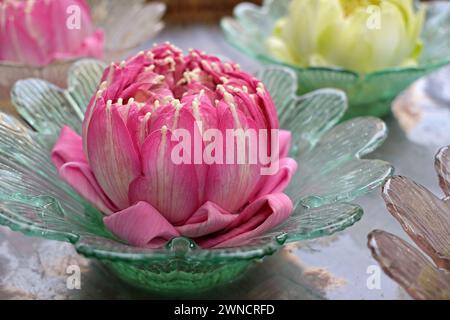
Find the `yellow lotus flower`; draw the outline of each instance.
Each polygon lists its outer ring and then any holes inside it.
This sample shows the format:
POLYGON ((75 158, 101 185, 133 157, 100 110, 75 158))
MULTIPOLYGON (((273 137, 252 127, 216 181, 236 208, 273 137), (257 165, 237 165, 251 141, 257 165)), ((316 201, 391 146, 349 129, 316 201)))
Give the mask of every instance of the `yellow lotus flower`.
POLYGON ((282 18, 277 22, 272 35, 267 41, 268 48, 274 57, 288 63, 303 67, 312 66, 334 66, 365 73, 391 67, 416 65, 423 46, 420 36, 425 16, 425 6, 421 5, 416 9, 413 0, 293 0, 290 5, 288 15, 282 18))

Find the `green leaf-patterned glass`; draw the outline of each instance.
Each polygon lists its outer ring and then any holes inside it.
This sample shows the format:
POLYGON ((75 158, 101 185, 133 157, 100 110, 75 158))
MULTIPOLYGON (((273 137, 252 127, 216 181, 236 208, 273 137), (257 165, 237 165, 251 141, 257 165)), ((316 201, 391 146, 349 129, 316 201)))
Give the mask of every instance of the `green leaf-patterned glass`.
POLYGON ((159 249, 144 249, 131 246, 114 237, 104 226, 101 213, 91 206, 62 181, 50 160, 50 151, 63 125, 69 125, 80 132, 84 112, 90 98, 95 91, 104 67, 103 63, 92 60, 84 60, 75 64, 69 72, 68 89, 61 89, 43 80, 33 79, 18 81, 12 92, 12 100, 18 112, 31 128, 12 116, 0 113, 0 223, 24 234, 72 243, 80 254, 100 260, 121 278, 136 286, 162 293, 177 294, 206 290, 233 280, 258 260, 277 251, 286 243, 329 235, 349 227, 361 218, 363 211, 359 206, 351 203, 353 199, 379 186, 392 172, 392 167, 386 162, 360 158, 380 146, 388 133, 383 122, 375 118, 359 118, 336 125, 346 110, 346 97, 341 91, 329 89, 319 90, 300 97, 295 94, 297 80, 295 74, 288 69, 277 67, 264 68, 258 75, 272 95, 279 110, 281 127, 292 131, 294 144, 292 155, 299 162, 299 168, 287 192, 295 204, 293 215, 283 224, 263 235, 252 239, 238 247, 219 249, 201 249, 193 240, 183 237, 175 238, 159 249))
POLYGON ((267 39, 272 33, 275 23, 280 17, 285 16, 291 0, 265 0, 262 7, 249 3, 242 3, 234 8, 234 18, 226 17, 221 22, 221 26, 228 41, 244 53, 264 63, 283 65, 295 71, 298 77, 298 90, 301 95, 320 88, 337 88, 345 91, 349 99, 349 107, 344 118, 368 115, 380 117, 389 113, 391 103, 395 97, 417 79, 437 69, 450 63, 450 3, 436 1, 427 4, 427 16, 421 38, 424 43, 424 50, 416 67, 400 67, 386 69, 367 74, 362 74, 349 70, 339 68, 321 67, 301 67, 285 63, 271 56, 265 45, 267 39))

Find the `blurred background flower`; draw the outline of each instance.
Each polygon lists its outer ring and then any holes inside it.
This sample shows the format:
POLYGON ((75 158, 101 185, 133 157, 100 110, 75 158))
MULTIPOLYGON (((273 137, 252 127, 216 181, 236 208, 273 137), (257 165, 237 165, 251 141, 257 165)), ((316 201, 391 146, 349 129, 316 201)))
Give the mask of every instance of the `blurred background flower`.
POLYGON ((391 103, 395 97, 417 79, 448 64, 450 60, 450 3, 437 1, 424 4, 411 0, 356 1, 326 0, 321 1, 305 0, 265 0, 262 6, 245 3, 237 5, 231 18, 222 18, 221 25, 228 41, 243 52, 263 63, 275 64, 288 66, 298 74, 298 91, 303 94, 321 88, 337 88, 346 92, 350 106, 347 113, 347 118, 366 115, 385 116, 390 113, 391 103))
POLYGON ((0 0, 0 71, 2 75, 0 79, 0 102, 8 106, 10 89, 17 80, 34 77, 44 79, 64 87, 68 69, 74 61, 81 58, 90 57, 102 58, 106 61, 114 61, 119 60, 137 51, 139 47, 160 31, 164 27, 161 18, 165 11, 165 5, 159 2, 148 3, 144 0, 132 0, 128 1, 118 0, 29 0, 25 1, 13 0, 0 0))
POLYGON ((421 33, 425 16, 425 7, 421 6, 416 10, 413 0, 367 0, 363 1, 349 0, 294 0, 290 3, 287 15, 277 20, 272 36, 267 39, 268 49, 274 57, 285 62, 303 67, 314 66, 339 67, 363 73, 367 73, 386 68, 417 65, 417 59, 421 53, 423 44, 419 37, 421 33))
POLYGON ((398 221, 403 229, 414 242, 420 250, 391 233, 379 230, 372 231, 368 237, 368 245, 373 255, 387 275, 397 282, 415 299, 450 299, 450 169, 450 147, 443 147, 436 156, 435 167, 438 174, 440 186, 446 196, 441 200, 424 187, 405 177, 395 176, 386 182, 383 189, 383 197, 388 210, 398 221))
POLYGON ((88 5, 85 0, 37 0, 33 1, 11 0, 0 0, 0 61, 12 62, 34 66, 46 65, 56 60, 67 60, 83 57, 103 58, 104 32, 94 26, 88 5))

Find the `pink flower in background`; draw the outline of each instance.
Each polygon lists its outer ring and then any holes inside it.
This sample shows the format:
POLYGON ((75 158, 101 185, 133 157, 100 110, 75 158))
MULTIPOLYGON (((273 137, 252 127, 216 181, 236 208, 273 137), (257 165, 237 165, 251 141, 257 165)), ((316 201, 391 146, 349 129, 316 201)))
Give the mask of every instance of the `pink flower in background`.
POLYGON ((82 57, 92 57, 101 58, 103 54, 104 35, 102 31, 96 29, 92 22, 89 8, 84 0, 0 0, 0 61, 14 62, 37 66, 46 65, 56 60, 64 60, 82 57))
MULTIPOLYGON (((296 162, 287 157, 291 133, 280 130, 277 149, 270 138, 257 141, 265 145, 268 151, 280 150, 276 157, 278 170, 272 175, 261 175, 261 168, 271 165, 258 162, 253 164, 177 163, 173 162, 173 153, 178 144, 174 136, 176 131, 181 128, 195 135, 212 128, 222 133, 229 129, 278 130, 278 120, 274 103, 262 83, 232 63, 224 63, 220 59, 192 49, 186 57, 178 48, 165 44, 109 67, 105 70, 99 90, 92 99, 85 115, 81 137, 67 127, 63 128, 52 153, 52 159, 62 178, 80 194, 105 214, 104 224, 116 235, 134 246, 155 248, 178 236, 192 237, 203 248, 236 246, 275 227, 287 219, 293 208, 291 200, 283 193, 297 167, 296 162)), ((209 143, 203 142, 202 148, 207 150, 209 143)), ((195 154, 194 146, 187 153, 195 154)))

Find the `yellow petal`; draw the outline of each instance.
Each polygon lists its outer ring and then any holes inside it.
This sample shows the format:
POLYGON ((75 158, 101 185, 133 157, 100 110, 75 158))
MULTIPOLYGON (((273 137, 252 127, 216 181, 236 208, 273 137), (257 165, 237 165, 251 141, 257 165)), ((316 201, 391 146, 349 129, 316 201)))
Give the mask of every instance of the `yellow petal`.
POLYGON ((277 23, 272 36, 267 41, 268 49, 274 57, 283 61, 301 66, 335 66, 365 73, 396 66, 409 65, 418 59, 422 50, 422 45, 419 37, 422 29, 425 15, 425 7, 421 5, 417 11, 412 0, 293 0, 290 5, 288 14, 277 23))

